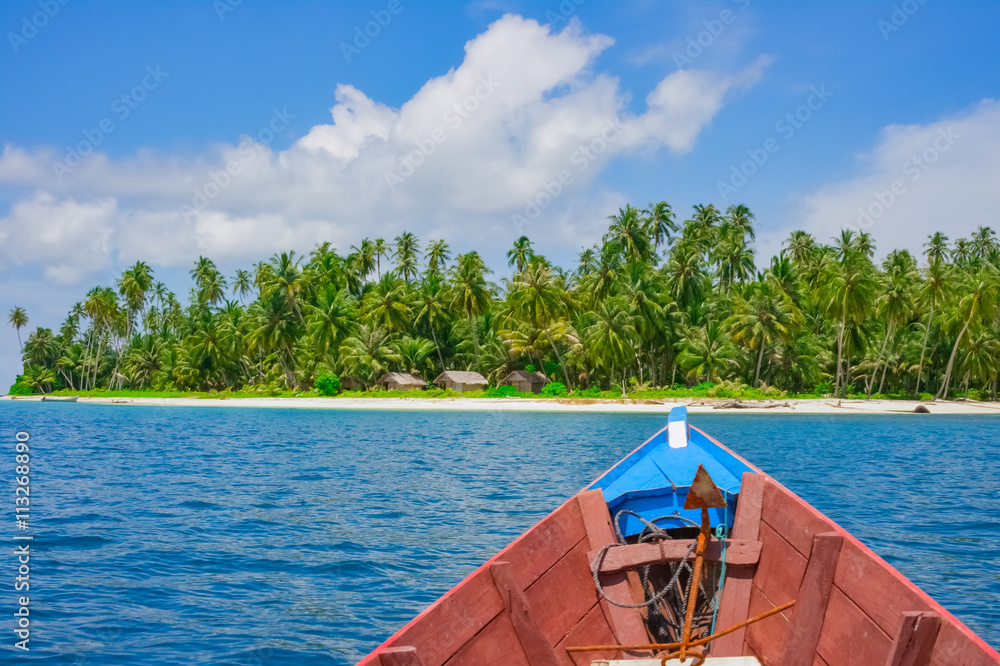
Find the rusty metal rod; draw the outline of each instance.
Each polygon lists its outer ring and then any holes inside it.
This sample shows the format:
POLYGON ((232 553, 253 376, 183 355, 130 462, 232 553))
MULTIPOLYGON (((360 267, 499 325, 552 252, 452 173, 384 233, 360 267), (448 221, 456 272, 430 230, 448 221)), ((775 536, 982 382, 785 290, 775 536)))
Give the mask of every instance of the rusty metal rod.
POLYGON ((690 585, 690 589, 684 622, 681 643, 679 653, 679 659, 684 662, 691 639, 693 620, 703 566, 704 554, 707 542, 710 538, 710 521, 707 507, 701 509, 701 529, 698 536, 694 563, 690 585))
MULTIPOLYGON (((643 650, 662 650, 679 648, 682 643, 655 643, 640 645, 607 645, 572 647, 564 648, 568 652, 624 651, 643 650)), ((791 601, 760 614, 710 636, 691 642, 687 647, 697 647, 761 620, 789 609, 794 605, 796 601, 791 601)))

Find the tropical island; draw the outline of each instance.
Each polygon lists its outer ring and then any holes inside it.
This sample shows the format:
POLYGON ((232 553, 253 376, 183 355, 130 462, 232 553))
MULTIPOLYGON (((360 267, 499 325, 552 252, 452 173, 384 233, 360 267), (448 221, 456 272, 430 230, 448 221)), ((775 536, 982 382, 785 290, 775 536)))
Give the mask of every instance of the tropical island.
MULTIPOLYGON (((113 397, 399 397, 410 392, 384 389, 379 380, 393 372, 414 376, 421 389, 446 370, 479 372, 489 385, 459 394, 465 397, 536 397, 536 393, 502 385, 510 373, 521 369, 544 378, 538 398, 655 399, 694 397, 741 399, 835 398, 996 400, 1000 361, 998 293, 1000 289, 1000 245, 989 226, 953 243, 941 232, 929 236, 919 259, 906 250, 893 250, 878 264, 871 234, 846 230, 829 240, 794 231, 765 267, 757 268, 753 212, 741 204, 723 210, 696 204, 688 220, 678 222, 669 204, 661 201, 642 209, 627 205, 613 216, 601 243, 581 251, 576 266, 563 269, 536 252, 527 236, 519 238, 507 253, 509 273, 493 283, 493 274, 476 251, 455 255, 443 239, 422 246, 413 233, 401 233, 392 241, 363 239, 343 255, 324 242, 306 257, 284 251, 226 278, 209 258, 199 257, 190 273, 194 282, 185 304, 156 279, 148 263, 138 262, 124 271, 113 286, 95 286, 72 309, 57 332, 39 326, 22 342, 23 371, 9 391, 12 396, 51 393, 113 397)), ((28 310, 15 306, 7 320, 20 334, 29 324, 28 310)), ((452 387, 421 392, 426 398, 459 395, 452 387)))

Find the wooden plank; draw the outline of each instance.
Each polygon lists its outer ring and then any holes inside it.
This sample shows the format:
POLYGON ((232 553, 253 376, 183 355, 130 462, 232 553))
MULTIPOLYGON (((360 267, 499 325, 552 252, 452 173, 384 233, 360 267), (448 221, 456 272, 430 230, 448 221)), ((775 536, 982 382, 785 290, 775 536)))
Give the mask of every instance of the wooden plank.
POLYGON ((803 500, 769 478, 765 482, 761 515, 761 520, 769 525, 779 534, 795 547, 804 556, 808 557, 813 544, 813 537, 821 532, 836 531, 836 525, 809 505, 803 500))
POLYGON ((599 601, 586 553, 589 543, 582 542, 569 553, 524 592, 531 607, 540 611, 538 619, 542 631, 550 645, 555 645, 565 637, 599 601))
POLYGON ((931 607, 927 600, 898 573, 868 549, 851 539, 847 539, 842 548, 834 581, 836 585, 882 628, 890 636, 897 636, 900 615, 907 611, 930 611, 931 607))
POLYGON ((398 647, 388 648, 382 651, 379 656, 382 666, 423 666, 415 647, 410 646, 398 647))
POLYGON ((807 664, 812 662, 822 633, 840 550, 843 543, 843 537, 837 532, 828 532, 815 535, 813 545, 803 578, 800 586, 780 657, 776 662, 782 664, 807 664))
MULTIPOLYGON (((696 545, 696 540, 681 540, 666 540, 656 543, 631 544, 610 549, 605 554, 599 570, 601 574, 614 573, 645 565, 660 564, 666 561, 679 561, 689 555, 691 546, 696 545)), ((727 567, 751 566, 756 565, 760 557, 761 545, 759 541, 736 540, 726 540, 726 559, 727 567)), ((704 556, 706 561, 721 563, 722 542, 714 539, 707 545, 704 556)), ((589 560, 593 563, 600 551, 588 553, 589 560)))
POLYGON ((487 664, 502 664, 506 666, 531 666, 520 644, 511 619, 507 613, 501 613, 469 642, 462 647, 446 662, 446 666, 483 666, 487 664))
MULTIPOLYGON (((589 551, 599 550, 604 545, 617 542, 608 508, 601 490, 596 489, 582 492, 577 495, 589 543, 589 551)), ((647 644, 649 639, 638 610, 617 607, 602 599, 606 614, 610 617, 612 628, 619 644, 647 644)), ((625 602, 631 600, 631 591, 626 574, 620 573, 602 577, 601 582, 605 591, 611 598, 625 602)))
POLYGON ((855 604, 841 591, 834 586, 831 592, 822 633, 816 650, 829 664, 870 664, 874 666, 884 664, 891 648, 891 639, 855 604))
POLYGON ((607 645, 614 644, 615 640, 608 620, 604 614, 604 610, 600 604, 596 604, 556 647, 558 655, 566 655, 573 666, 590 666, 593 660, 602 659, 611 659, 620 656, 620 651, 578 653, 566 653, 566 647, 577 647, 585 645, 607 645))
POLYGON ((490 564, 490 569, 493 579, 514 627, 518 639, 531 666, 557 666, 559 661, 551 645, 544 635, 540 626, 524 592, 514 578, 513 566, 507 562, 501 561, 490 564))
MULTIPOLYGON (((942 622, 930 661, 931 666, 954 666, 958 664, 965 666, 995 666, 1000 662, 995 651, 979 639, 978 641, 971 640, 967 629, 956 620, 942 622)), ((979 638, 972 634, 972 638, 979 638)))
MULTIPOLYGON (((743 474, 737 503, 736 514, 730 536, 734 539, 759 540, 764 483, 765 479, 761 474, 748 472, 743 474)), ((716 626, 721 629, 730 627, 748 618, 753 572, 746 569, 727 570, 716 626)), ((743 654, 746 627, 713 641, 710 652, 716 656, 735 656, 743 654)))
POLYGON ((901 613, 894 641, 885 666, 927 666, 930 662, 932 652, 941 624, 941 617, 938 613, 915 611, 901 613))
POLYGON ((417 649, 424 666, 440 666, 453 656, 457 650, 472 639, 504 610, 503 602, 493 582, 492 577, 486 568, 480 568, 462 583, 436 602, 402 630, 392 637, 390 646, 412 646, 417 649))
MULTIPOLYGON (((745 635, 745 644, 744 653, 755 655, 765 664, 781 664, 775 660, 781 650, 784 642, 793 608, 777 615, 769 617, 749 626, 745 635)), ((754 584, 751 591, 751 598, 748 616, 753 617, 770 610, 778 605, 771 600, 754 584)))
POLYGON ((510 562, 516 567, 517 578, 524 586, 529 586, 583 540, 587 537, 578 501, 568 501, 498 554, 497 558, 510 562))
POLYGON ((789 543, 766 524, 762 524, 759 532, 762 545, 761 561, 756 570, 754 583, 776 606, 796 599, 803 579, 807 564, 807 558, 801 554, 789 543))

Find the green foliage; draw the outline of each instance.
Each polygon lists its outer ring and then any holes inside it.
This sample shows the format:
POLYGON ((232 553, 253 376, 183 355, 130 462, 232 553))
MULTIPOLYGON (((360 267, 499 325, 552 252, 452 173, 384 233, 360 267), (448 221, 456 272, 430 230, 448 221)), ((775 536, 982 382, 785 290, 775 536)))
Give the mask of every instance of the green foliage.
POLYGON ((199 257, 191 273, 193 287, 185 304, 154 278, 150 266, 137 261, 113 283, 84 293, 60 327, 28 329, 24 308, 11 310, 7 322, 16 329, 25 370, 11 392, 36 393, 55 389, 84 395, 236 397, 240 396, 479 397, 677 398, 742 399, 825 396, 909 398, 935 395, 992 399, 1000 372, 1000 246, 992 229, 980 226, 969 240, 932 236, 921 258, 899 249, 877 264, 871 235, 847 231, 827 244, 803 232, 792 232, 779 255, 759 264, 754 248, 754 216, 746 206, 697 205, 683 220, 663 201, 640 208, 628 204, 610 218, 607 234, 570 266, 556 267, 522 236, 507 255, 512 272, 495 277, 475 251, 454 256, 443 239, 424 244, 405 230, 394 239, 363 239, 342 256, 325 242, 305 257, 282 251, 227 278, 208 257, 199 257), (350 387, 373 387, 386 372, 412 373, 429 380, 444 369, 476 370, 495 386, 512 369, 523 367, 563 382, 550 384, 541 395, 520 394, 508 387, 461 394, 443 391, 338 391, 337 380, 350 387))
POLYGON ((932 394, 928 393, 921 392, 919 395, 919 400, 925 402, 934 400, 934 396, 932 394))
POLYGON ((542 388, 541 395, 548 397, 563 397, 567 395, 567 389, 564 383, 558 382, 552 382, 547 384, 542 388))
POLYGON ((486 397, 494 398, 511 397, 517 396, 519 392, 517 390, 514 386, 506 385, 501 386, 489 387, 485 392, 486 397))
POLYGON ((316 379, 315 386, 316 390, 323 396, 334 396, 339 392, 341 385, 341 380, 337 375, 331 372, 320 374, 316 379))
POLYGON ((8 395, 18 395, 16 396, 32 395, 34 391, 29 383, 25 379, 24 375, 18 375, 15 382, 8 391, 8 395))

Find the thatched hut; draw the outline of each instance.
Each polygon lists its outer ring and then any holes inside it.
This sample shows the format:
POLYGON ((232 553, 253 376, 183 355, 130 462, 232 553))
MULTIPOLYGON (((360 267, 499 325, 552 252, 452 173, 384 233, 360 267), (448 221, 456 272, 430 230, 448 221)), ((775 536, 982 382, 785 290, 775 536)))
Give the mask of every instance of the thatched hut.
POLYGON ((451 389, 460 392, 482 390, 486 389, 488 385, 487 381, 482 375, 477 372, 469 371, 444 371, 434 380, 434 384, 440 388, 445 389, 451 389))
POLYGON ((352 376, 341 377, 341 389, 347 391, 361 391, 365 390, 364 384, 359 378, 352 376))
POLYGON ((422 390, 426 388, 426 382, 421 378, 405 373, 390 372, 383 376, 377 383, 385 390, 422 390))
POLYGON ((542 373, 538 372, 530 373, 525 370, 515 370, 509 374, 502 380, 501 385, 507 385, 515 387, 520 392, 525 392, 540 393, 542 389, 549 381, 542 373))

